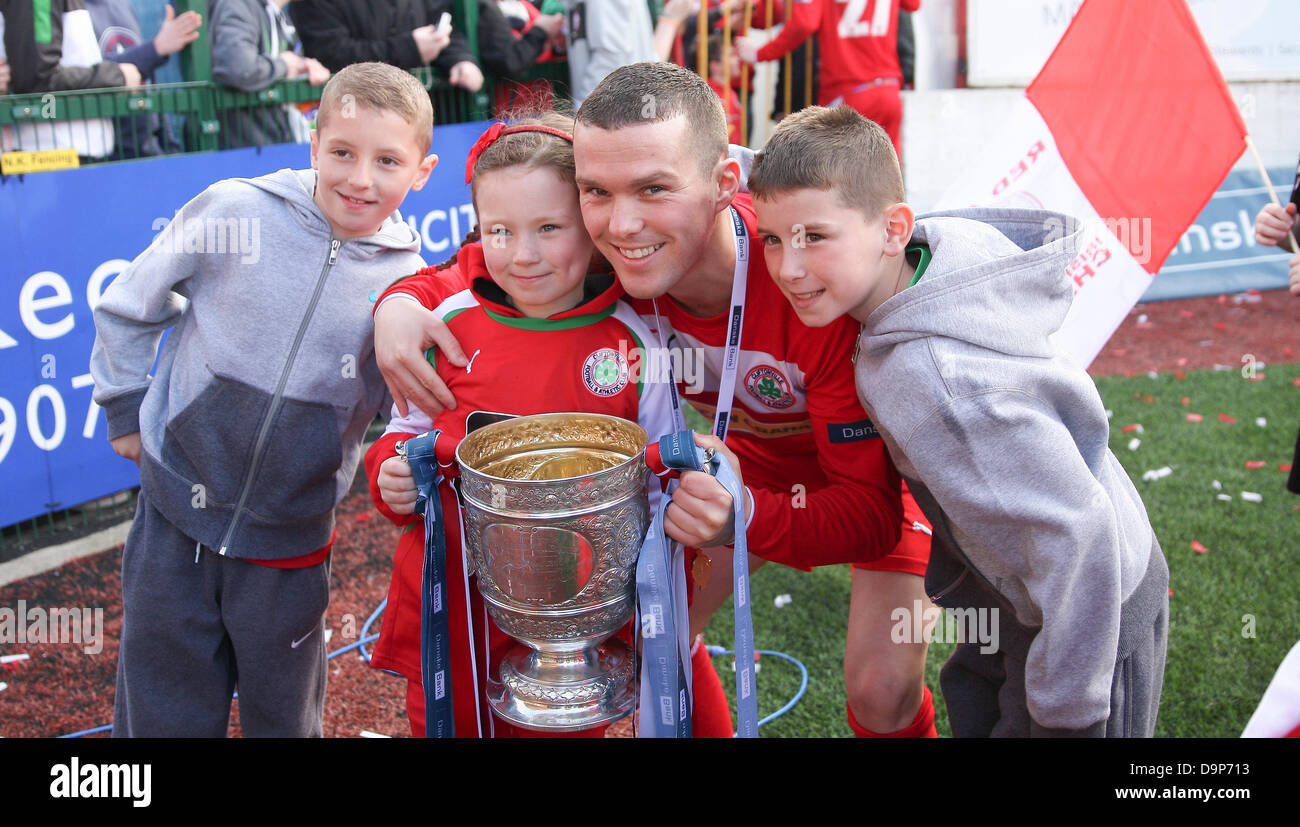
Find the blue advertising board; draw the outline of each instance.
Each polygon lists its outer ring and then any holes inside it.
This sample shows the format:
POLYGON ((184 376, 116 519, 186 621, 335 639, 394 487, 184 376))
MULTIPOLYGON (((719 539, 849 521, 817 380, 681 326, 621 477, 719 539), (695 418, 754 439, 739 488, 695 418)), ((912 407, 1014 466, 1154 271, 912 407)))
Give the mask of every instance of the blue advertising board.
MULTIPOLYGON (((1141 301, 1152 301, 1239 292, 1248 289, 1278 289, 1288 287, 1288 260, 1292 255, 1275 247, 1263 247, 1254 242, 1254 217, 1271 198, 1258 173, 1235 171, 1229 175, 1195 221, 1183 235, 1141 301)), ((1280 199, 1285 202, 1291 196, 1294 170, 1286 169, 1270 169, 1270 178, 1280 199)))
MULTIPOLYGON (((115 455, 107 441, 104 414, 93 402, 89 360, 95 333, 91 310, 106 287, 147 246, 181 207, 215 180, 231 177, 254 177, 287 167, 309 167, 308 145, 279 146, 145 160, 5 178, 0 185, 0 390, 0 527, 60 508, 73 506, 139 483, 136 465, 115 455)), ((424 189, 409 194, 399 212, 421 235, 423 257, 431 264, 448 258, 474 223, 474 213, 464 175, 464 162, 484 123, 437 126, 433 146, 441 160, 424 189)))

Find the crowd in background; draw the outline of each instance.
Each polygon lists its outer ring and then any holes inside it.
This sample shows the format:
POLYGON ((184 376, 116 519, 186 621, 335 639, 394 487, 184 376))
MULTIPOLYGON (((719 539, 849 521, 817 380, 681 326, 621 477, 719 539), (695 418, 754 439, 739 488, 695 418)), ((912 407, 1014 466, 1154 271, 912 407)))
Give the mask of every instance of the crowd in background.
MULTIPOLYGON (((203 35, 208 39, 213 81, 235 90, 254 93, 285 79, 303 78, 317 87, 345 65, 376 60, 409 69, 430 66, 456 87, 476 93, 492 78, 494 116, 549 104, 551 83, 536 78, 535 64, 565 61, 569 78, 568 91, 575 108, 604 76, 622 64, 665 59, 699 71, 700 0, 666 0, 655 21, 648 0, 478 0, 477 54, 452 20, 452 0, 208 0, 206 21, 196 10, 178 14, 163 0, 0 0, 0 95, 135 86, 181 79, 175 55, 203 35)), ((898 147, 902 108, 898 91, 911 82, 912 32, 910 17, 920 0, 883 0, 865 10, 869 18, 850 25, 839 19, 847 7, 832 0, 753 0, 707 0, 707 79, 726 107, 733 142, 748 143, 748 125, 817 103, 850 105, 884 125, 898 147), (777 96, 771 112, 759 113, 759 97, 750 94, 755 62, 778 61, 777 96), (756 30, 779 28, 780 34, 766 44, 752 36, 756 30)), ((278 106, 222 111, 218 136, 221 149, 307 140, 308 122, 296 107, 278 106)), ((182 150, 184 120, 148 114, 115 119, 112 159, 160 155, 182 150)))

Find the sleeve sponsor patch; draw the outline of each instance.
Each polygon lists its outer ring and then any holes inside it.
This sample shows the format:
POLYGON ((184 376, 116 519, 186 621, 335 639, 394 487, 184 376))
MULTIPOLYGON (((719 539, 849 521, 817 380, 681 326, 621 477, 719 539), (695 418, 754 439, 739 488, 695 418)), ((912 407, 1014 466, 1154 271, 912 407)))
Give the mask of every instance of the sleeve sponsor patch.
POLYGON ((881 436, 869 418, 849 423, 827 423, 828 436, 831 443, 845 443, 875 439, 881 436))

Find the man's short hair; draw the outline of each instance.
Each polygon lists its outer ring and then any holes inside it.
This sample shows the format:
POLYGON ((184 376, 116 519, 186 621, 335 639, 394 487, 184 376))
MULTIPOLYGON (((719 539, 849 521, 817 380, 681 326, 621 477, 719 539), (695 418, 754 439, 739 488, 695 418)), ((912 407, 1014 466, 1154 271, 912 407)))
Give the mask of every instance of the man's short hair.
POLYGON ((756 157, 748 182, 748 189, 757 197, 766 198, 779 193, 803 188, 832 190, 845 206, 873 214, 905 199, 898 159, 888 134, 878 125, 846 105, 831 109, 815 106, 803 109, 784 118, 777 126, 765 147, 756 157))
POLYGON ((703 79, 682 67, 666 62, 644 62, 621 66, 601 81, 582 103, 576 117, 578 123, 610 131, 639 124, 665 121, 683 115, 687 123, 692 153, 696 155, 705 174, 711 174, 716 164, 727 156, 728 132, 726 117, 721 100, 703 79))
POLYGON ((417 141, 426 155, 431 147, 434 115, 430 97, 423 84, 407 71, 383 63, 366 62, 348 65, 332 76, 324 87, 317 114, 317 127, 323 127, 336 111, 360 104, 377 110, 393 112, 417 128, 417 141))

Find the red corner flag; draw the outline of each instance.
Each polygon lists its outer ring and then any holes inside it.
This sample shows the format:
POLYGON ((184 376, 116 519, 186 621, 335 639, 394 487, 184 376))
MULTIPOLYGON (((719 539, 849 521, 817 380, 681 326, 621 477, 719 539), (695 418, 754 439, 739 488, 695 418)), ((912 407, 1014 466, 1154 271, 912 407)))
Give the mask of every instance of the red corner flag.
POLYGON ((1246 147, 1244 122, 1184 0, 1086 0, 1026 94, 1051 129, 1061 156, 1081 189, 1101 216, 1150 216, 1152 223, 1150 253, 1141 264, 1154 275, 1185 231, 1208 202, 1246 147))
POLYGON ((1244 122, 1184 0, 1085 0, 1045 65, 1026 92, 1026 100, 1003 136, 942 199, 941 208, 978 205, 1039 207, 1075 215, 1087 225, 1081 251, 1064 273, 1075 285, 1075 300, 1054 341, 1082 363, 1089 364, 1145 291, 1155 274, 1246 148, 1244 122))

